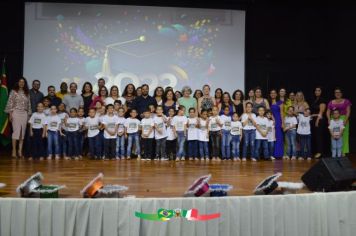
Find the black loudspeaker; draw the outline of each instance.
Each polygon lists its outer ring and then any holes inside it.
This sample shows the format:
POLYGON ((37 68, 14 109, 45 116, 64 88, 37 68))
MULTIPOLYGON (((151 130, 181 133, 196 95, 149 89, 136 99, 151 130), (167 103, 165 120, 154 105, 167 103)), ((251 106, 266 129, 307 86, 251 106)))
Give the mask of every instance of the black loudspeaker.
POLYGON ((356 172, 348 158, 323 158, 309 169, 301 178, 305 185, 312 191, 328 192, 335 191, 346 191, 352 189, 352 184, 356 179, 356 172))

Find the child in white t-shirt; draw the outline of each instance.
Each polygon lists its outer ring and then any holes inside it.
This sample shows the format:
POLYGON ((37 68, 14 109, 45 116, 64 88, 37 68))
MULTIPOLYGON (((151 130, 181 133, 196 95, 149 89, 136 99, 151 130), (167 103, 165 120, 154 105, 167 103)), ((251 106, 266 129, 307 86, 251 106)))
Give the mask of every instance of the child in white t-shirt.
POLYGON ((331 135, 332 156, 333 158, 342 157, 342 153, 343 143, 342 137, 345 126, 344 125, 344 121, 340 119, 340 114, 339 110, 336 109, 332 111, 333 119, 330 120, 330 124, 328 128, 331 135))
POLYGON ((65 120, 66 127, 67 131, 66 132, 68 144, 68 156, 71 158, 78 160, 81 150, 80 151, 79 134, 79 128, 80 130, 82 124, 78 118, 77 115, 77 109, 75 108, 71 108, 70 111, 70 117, 65 120))
POLYGON ((294 107, 292 106, 288 107, 286 118, 285 116, 284 121, 284 131, 286 136, 287 142, 287 156, 284 157, 284 159, 289 159, 290 156, 292 161, 296 159, 296 132, 297 120, 295 116, 294 115, 294 107))
POLYGON ((203 160, 209 160, 209 125, 208 112, 206 109, 202 109, 199 120, 199 144, 200 158, 203 160))
POLYGON ((164 161, 168 160, 166 153, 166 144, 167 134, 166 125, 167 119, 164 115, 163 112, 163 108, 160 104, 156 109, 156 115, 158 115, 154 118, 155 130, 156 152, 156 156, 155 160, 159 160, 159 157, 164 161))
POLYGON ((175 116, 175 109, 174 107, 170 107, 168 110, 167 127, 167 132, 166 151, 168 159, 173 160, 176 158, 177 138, 173 126, 174 128, 173 120, 175 116))
POLYGON ((242 128, 243 128, 241 123, 239 120, 238 114, 235 112, 234 111, 232 118, 232 119, 230 132, 231 136, 232 156, 234 161, 240 161, 240 143, 242 139, 242 128))
POLYGON ((276 159, 274 157, 274 148, 276 140, 275 131, 275 124, 272 113, 270 110, 267 110, 266 112, 266 116, 268 120, 268 127, 267 125, 268 130, 267 137, 268 141, 268 145, 269 155, 270 159, 272 160, 276 159))
MULTIPOLYGON (((79 158, 82 159, 82 155, 84 151, 84 139, 86 138, 85 136, 84 127, 85 129, 84 125, 82 125, 80 129, 79 130, 79 136, 78 134, 79 139, 80 153, 79 158)), ((85 124, 84 123, 85 119, 84 114, 85 116, 85 112, 83 107, 80 107, 78 110, 78 119, 79 119, 81 124, 85 124)))
POLYGON ((99 117, 96 116, 96 109, 94 108, 90 108, 88 112, 89 116, 85 118, 84 125, 87 131, 88 142, 89 150, 90 157, 93 159, 99 159, 101 158, 99 143, 100 136, 99 135, 99 125, 100 127, 99 117))
POLYGON ((223 113, 220 117, 220 119, 223 125, 222 128, 222 137, 221 146, 222 160, 229 160, 231 156, 231 146, 230 148, 231 140, 231 133, 230 135, 231 127, 231 123, 230 108, 229 106, 225 106, 223 113))
POLYGON ((298 159, 299 160, 308 159, 306 160, 311 160, 311 130, 310 123, 311 119, 310 110, 309 108, 306 108, 303 114, 299 114, 298 117, 298 122, 297 133, 299 137, 300 143, 300 155, 298 159))
POLYGON ((198 125, 199 127, 198 119, 196 116, 196 112, 195 108, 190 108, 189 111, 189 117, 187 121, 187 138, 188 150, 188 154, 189 160, 197 160, 198 154, 198 125))
POLYGON ((116 142, 117 136, 118 122, 118 118, 114 113, 114 104, 110 104, 106 106, 107 113, 106 115, 102 117, 101 121, 104 127, 104 147, 105 159, 115 159, 116 157, 116 142))
POLYGON ((256 116, 252 111, 253 104, 251 102, 247 102, 245 105, 245 113, 242 114, 241 118, 241 122, 243 126, 243 144, 242 161, 246 161, 247 153, 249 146, 250 148, 251 158, 253 158, 255 150, 256 129, 255 124, 256 126, 255 118, 256 120, 256 116))
MULTIPOLYGON (((45 134, 45 124, 46 116, 43 111, 44 107, 42 103, 41 102, 37 104, 37 112, 34 112, 30 118, 28 122, 30 125, 30 130, 29 128, 31 140, 31 153, 33 158, 35 159, 40 159, 42 160, 45 155, 44 144, 45 144, 44 140, 45 134)), ((32 160, 32 158, 29 158, 29 160, 32 160)))
POLYGON ((268 140, 267 136, 268 130, 268 119, 264 116, 265 114, 265 108, 261 105, 258 109, 258 115, 255 120, 256 124, 256 134, 255 155, 253 159, 252 157, 252 161, 255 161, 259 159, 260 149, 261 145, 262 146, 264 158, 269 160, 270 159, 269 155, 268 146, 268 140))
POLYGON ((141 122, 136 118, 138 114, 136 109, 131 109, 130 113, 130 117, 126 119, 125 128, 125 133, 128 141, 126 154, 128 159, 132 158, 131 157, 133 141, 135 144, 137 154, 138 155, 137 160, 141 160, 141 156, 140 139, 139 130, 141 122))
POLYGON ((216 106, 215 105, 212 109, 212 116, 209 117, 209 127, 210 139, 212 150, 211 148, 212 159, 213 161, 218 160, 220 160, 219 156, 220 151, 221 137, 221 128, 223 124, 222 123, 219 116, 218 115, 218 107, 216 106))
POLYGON ((60 103, 58 107, 58 115, 61 120, 61 123, 60 128, 62 133, 63 134, 59 136, 59 151, 60 155, 62 155, 64 159, 68 159, 67 154, 68 153, 67 146, 68 148, 67 141, 66 130, 65 119, 68 118, 68 113, 67 115, 66 107, 64 103, 60 103))
POLYGON ((187 118, 185 115, 185 107, 181 105, 180 105, 178 109, 178 114, 173 118, 172 122, 173 126, 173 130, 177 138, 178 151, 177 154, 176 161, 183 160, 185 160, 185 149, 186 131, 187 127, 186 126, 187 122, 187 118))
POLYGON ((124 108, 120 107, 117 111, 118 117, 118 127, 116 143, 116 158, 117 160, 124 159, 125 157, 125 126, 126 120, 124 116, 125 116, 125 112, 124 108))
POLYGON ((50 114, 46 117, 45 128, 45 134, 47 138, 47 159, 51 159, 51 155, 55 155, 55 159, 59 159, 60 157, 60 151, 59 140, 61 136, 63 136, 61 129, 62 122, 61 118, 57 114, 57 107, 53 104, 50 108, 50 114))
POLYGON ((152 117, 151 119, 151 114, 150 109, 148 109, 143 112, 144 117, 141 121, 142 134, 141 135, 142 140, 143 160, 153 160, 153 150, 154 130, 154 121, 152 117))

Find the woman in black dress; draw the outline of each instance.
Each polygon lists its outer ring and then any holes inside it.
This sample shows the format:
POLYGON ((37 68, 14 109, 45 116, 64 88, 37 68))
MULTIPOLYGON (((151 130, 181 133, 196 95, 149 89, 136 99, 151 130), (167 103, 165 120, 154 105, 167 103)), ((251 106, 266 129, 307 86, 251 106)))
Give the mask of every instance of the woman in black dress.
POLYGON ((93 91, 93 87, 91 83, 89 82, 85 82, 83 85, 82 89, 82 93, 81 95, 83 99, 84 103, 84 116, 86 117, 88 116, 88 112, 91 104, 92 104, 93 100, 95 97, 95 95, 93 91))
POLYGON ((322 88, 320 87, 316 87, 314 91, 314 100, 311 104, 310 109, 311 107, 311 114, 316 115, 318 116, 313 116, 312 125, 312 144, 314 156, 316 158, 321 158, 319 157, 323 154, 324 142, 324 138, 327 133, 326 130, 327 120, 325 114, 326 116, 326 99, 325 101, 322 95, 322 88))

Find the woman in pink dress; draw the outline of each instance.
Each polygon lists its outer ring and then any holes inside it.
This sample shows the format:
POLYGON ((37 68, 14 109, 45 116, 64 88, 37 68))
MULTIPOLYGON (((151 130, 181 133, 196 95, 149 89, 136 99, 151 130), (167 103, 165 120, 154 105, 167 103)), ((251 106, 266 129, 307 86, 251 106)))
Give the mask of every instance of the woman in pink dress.
POLYGON ((334 93, 335 99, 331 100, 328 104, 327 107, 327 115, 328 123, 330 124, 331 115, 333 110, 338 109, 341 116, 340 117, 343 121, 345 126, 342 137, 343 141, 342 153, 343 157, 344 155, 349 153, 349 120, 351 112, 351 102, 347 99, 343 98, 343 94, 341 89, 339 88, 335 88, 334 93))
POLYGON ((22 77, 15 85, 13 90, 10 93, 6 107, 5 112, 9 114, 9 120, 11 121, 13 130, 12 137, 12 157, 17 158, 16 156, 23 157, 22 153, 23 149, 23 142, 26 130, 28 119, 31 114, 31 105, 29 95, 29 90, 28 85, 26 79, 22 77), (17 144, 18 140, 18 150, 16 150, 17 144))

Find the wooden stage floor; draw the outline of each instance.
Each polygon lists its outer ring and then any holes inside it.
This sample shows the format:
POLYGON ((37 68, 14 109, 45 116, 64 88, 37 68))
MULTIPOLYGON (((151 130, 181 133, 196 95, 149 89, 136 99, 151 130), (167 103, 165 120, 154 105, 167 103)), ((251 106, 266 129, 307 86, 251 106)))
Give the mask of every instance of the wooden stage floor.
MULTIPOLYGON (((137 197, 181 197, 186 190, 198 176, 209 174, 213 174, 209 183, 224 183, 233 185, 233 190, 228 194, 231 196, 252 195, 256 185, 266 177, 276 172, 282 172, 283 176, 279 180, 283 181, 300 182, 301 176, 317 161, 300 161, 280 160, 272 162, 264 161, 260 161, 256 163, 249 161, 244 163, 229 161, 187 161, 183 162, 167 161, 138 161, 134 159, 130 160, 112 161, 74 160, 30 161, 22 159, 16 160, 9 157, 0 156, 0 182, 7 184, 6 188, 0 189, 0 197, 16 197, 16 187, 30 176, 39 171, 43 173, 45 179, 42 183, 49 184, 56 184, 65 185, 68 187, 60 191, 60 197, 67 198, 76 198, 81 197, 80 190, 93 178, 101 171, 104 175, 104 184, 118 184, 128 186, 129 188, 125 195, 133 195, 137 197)), ((354 164, 356 163, 355 158, 351 158, 354 164)))

